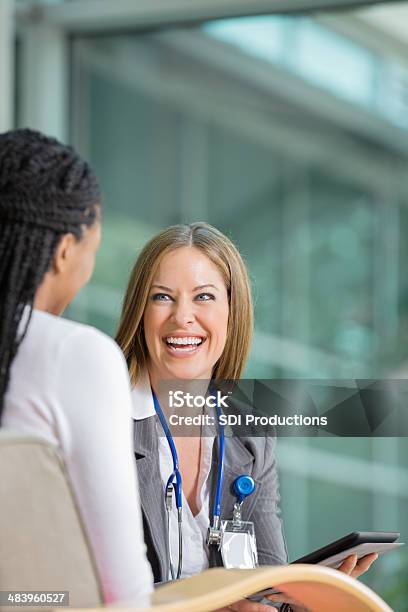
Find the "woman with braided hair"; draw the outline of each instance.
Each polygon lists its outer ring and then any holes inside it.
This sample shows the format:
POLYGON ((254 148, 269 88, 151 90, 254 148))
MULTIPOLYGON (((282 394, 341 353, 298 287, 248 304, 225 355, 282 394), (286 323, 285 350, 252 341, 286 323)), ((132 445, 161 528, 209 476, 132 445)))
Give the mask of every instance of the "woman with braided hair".
POLYGON ((15 130, 0 135, 0 419, 2 427, 42 437, 59 448, 63 456, 91 544, 102 585, 105 602, 147 600, 152 587, 151 569, 146 559, 131 438, 131 397, 126 365, 120 350, 111 339, 94 329, 58 317, 91 275, 100 238, 100 193, 96 177, 88 164, 71 148, 32 130, 15 130))

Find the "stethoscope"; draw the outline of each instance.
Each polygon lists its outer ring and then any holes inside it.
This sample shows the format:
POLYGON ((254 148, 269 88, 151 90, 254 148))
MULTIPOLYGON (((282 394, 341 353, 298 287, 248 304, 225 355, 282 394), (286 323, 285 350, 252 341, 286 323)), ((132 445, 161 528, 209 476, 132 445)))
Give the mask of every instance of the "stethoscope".
MULTIPOLYGON (((175 443, 164 414, 154 392, 152 391, 154 407, 166 436, 172 457, 173 465, 173 471, 169 477, 165 489, 165 503, 167 515, 167 529, 170 572, 173 580, 181 578, 183 560, 182 555, 182 479, 179 467, 179 462, 175 443), (173 491, 175 496, 178 522, 178 563, 177 572, 175 572, 171 553, 170 530, 170 519, 172 507, 173 491)), ((224 475, 225 436, 224 427, 220 422, 221 412, 220 407, 216 403, 216 409, 218 429, 218 448, 219 454, 216 489, 212 515, 212 520, 210 525, 207 543, 219 545, 221 538, 220 522, 221 510, 221 499, 224 475)), ((233 482, 233 490, 237 498, 236 507, 240 508, 245 498, 255 490, 254 480, 249 475, 241 475, 233 482)))

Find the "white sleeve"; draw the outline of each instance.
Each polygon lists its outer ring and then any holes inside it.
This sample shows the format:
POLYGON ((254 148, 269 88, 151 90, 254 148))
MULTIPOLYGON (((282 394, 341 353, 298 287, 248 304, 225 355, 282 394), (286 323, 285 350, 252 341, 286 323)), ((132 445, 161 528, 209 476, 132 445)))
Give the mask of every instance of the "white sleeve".
POLYGON ((125 361, 120 349, 110 338, 91 328, 84 327, 65 339, 59 351, 56 366, 56 399, 60 409, 56 416, 58 432, 66 465, 93 551, 106 603, 124 601, 145 605, 153 584, 152 570, 147 560, 143 534, 135 459, 133 451, 130 384, 125 361))

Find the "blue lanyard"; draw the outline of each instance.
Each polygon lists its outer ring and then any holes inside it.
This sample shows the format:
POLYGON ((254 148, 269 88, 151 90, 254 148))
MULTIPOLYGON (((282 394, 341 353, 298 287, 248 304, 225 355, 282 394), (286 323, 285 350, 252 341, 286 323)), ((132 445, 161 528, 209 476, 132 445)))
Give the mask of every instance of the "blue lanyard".
MULTIPOLYGON (((172 435, 163 412, 156 396, 152 390, 152 392, 155 410, 158 416, 167 439, 172 456, 173 464, 173 471, 169 478, 166 486, 166 490, 172 484, 176 495, 176 505, 178 509, 182 509, 182 478, 179 469, 179 462, 177 452, 172 435)), ((221 505, 221 500, 224 472, 224 464, 225 442, 224 428, 220 422, 221 410, 217 403, 216 409, 218 424, 218 445, 219 455, 217 481, 216 492, 213 509, 213 518, 220 517, 221 505)))
POLYGON ((218 469, 217 480, 216 493, 214 501, 213 514, 213 519, 221 516, 221 499, 223 482, 224 474, 224 464, 225 442, 224 427, 221 423, 220 418, 221 414, 221 410, 217 402, 216 410, 217 414, 218 428, 219 433, 218 438, 218 448, 219 454, 218 469))

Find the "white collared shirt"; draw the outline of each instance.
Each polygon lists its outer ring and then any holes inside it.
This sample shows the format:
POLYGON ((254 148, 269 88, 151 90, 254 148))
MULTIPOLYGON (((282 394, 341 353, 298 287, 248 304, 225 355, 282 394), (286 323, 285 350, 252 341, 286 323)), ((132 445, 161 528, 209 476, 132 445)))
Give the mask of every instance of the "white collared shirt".
MULTIPOLYGON (((206 436, 201 438, 201 446, 199 476, 197 491, 197 505, 199 512, 194 518, 183 492, 182 500, 183 512, 182 532, 183 536, 183 557, 182 578, 197 574, 209 567, 209 552, 206 542, 209 525, 210 499, 210 475, 214 438, 206 436)), ((156 415, 148 374, 146 371, 132 390, 133 412, 133 419, 137 421, 156 415)), ((169 477, 173 471, 173 462, 171 452, 166 438, 162 431, 161 425, 158 421, 156 425, 157 430, 160 471, 163 487, 163 498, 165 493, 165 488, 169 477)), ((177 511, 175 503, 173 501, 170 528, 170 545, 175 572, 177 572, 178 560, 178 534, 177 511)), ((171 580, 171 574, 167 578, 171 580)))

